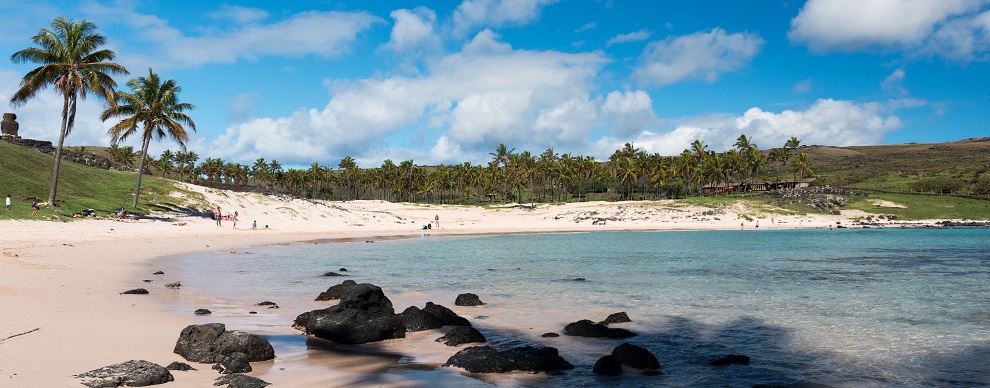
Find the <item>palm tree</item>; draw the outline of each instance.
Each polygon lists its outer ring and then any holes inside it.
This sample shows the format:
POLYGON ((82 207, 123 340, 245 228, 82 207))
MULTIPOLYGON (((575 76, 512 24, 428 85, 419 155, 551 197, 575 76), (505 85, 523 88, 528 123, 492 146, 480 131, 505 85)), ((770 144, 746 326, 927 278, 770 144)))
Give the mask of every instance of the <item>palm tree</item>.
POLYGON ((149 69, 149 76, 132 79, 126 83, 131 92, 117 92, 117 104, 104 111, 100 116, 103 121, 116 117, 125 117, 107 130, 112 142, 116 144, 136 134, 141 136, 142 144, 136 188, 132 207, 137 207, 146 156, 151 140, 160 140, 166 136, 176 141, 183 150, 189 138, 183 124, 196 131, 195 123, 183 112, 194 109, 192 104, 179 102, 178 95, 182 90, 172 78, 162 82, 158 75, 149 69))
POLYGON ((40 47, 32 47, 15 52, 10 58, 13 63, 34 62, 42 65, 27 73, 20 82, 20 86, 10 99, 11 104, 15 106, 21 105, 41 91, 51 86, 63 96, 62 119, 60 133, 55 159, 49 202, 54 203, 56 194, 61 157, 65 138, 73 129, 78 99, 85 100, 89 92, 113 105, 116 100, 114 96, 115 82, 111 76, 128 74, 127 70, 121 65, 111 62, 116 55, 112 50, 98 48, 106 43, 106 37, 96 32, 96 25, 86 20, 78 21, 59 16, 54 19, 51 24, 52 30, 42 29, 31 40, 40 47))
POLYGON ((796 174, 800 173, 803 180, 806 174, 813 174, 811 167, 810 159, 806 153, 799 153, 796 157, 792 164, 792 170, 795 174, 795 188, 796 186, 796 174))

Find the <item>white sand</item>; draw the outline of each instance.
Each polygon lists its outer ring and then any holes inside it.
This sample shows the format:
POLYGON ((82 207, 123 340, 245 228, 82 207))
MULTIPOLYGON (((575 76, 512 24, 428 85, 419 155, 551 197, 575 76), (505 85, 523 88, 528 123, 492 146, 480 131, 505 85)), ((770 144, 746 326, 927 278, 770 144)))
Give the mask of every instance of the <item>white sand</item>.
MULTIPOLYGON (((237 230, 226 220, 221 228, 208 218, 168 215, 172 220, 125 222, 106 220, 65 222, 0 220, 0 386, 61 386, 78 384, 72 375, 132 359, 143 359, 165 365, 173 361, 185 361, 171 351, 182 328, 197 321, 164 311, 162 295, 119 295, 156 271, 150 260, 161 256, 198 251, 225 249, 322 238, 361 238, 421 234, 421 226, 439 216, 440 228, 431 229, 430 234, 486 234, 622 230, 713 229, 753 229, 759 219, 761 228, 804 227, 827 227, 852 215, 773 216, 778 225, 771 225, 771 215, 737 207, 723 210, 674 206, 669 202, 578 203, 562 205, 538 205, 535 210, 509 206, 486 209, 477 207, 400 204, 377 201, 321 202, 279 198, 188 186, 204 194, 213 206, 220 206, 224 213, 240 213, 237 230), (608 219, 605 225, 592 225, 595 219, 608 219), (758 218, 747 222, 737 214, 758 218), (256 220, 259 229, 251 230, 251 222, 256 220)), ((168 386, 209 386, 218 375, 209 365, 191 363, 199 372, 174 372, 176 381, 168 386)), ((334 381, 343 386, 358 380, 370 367, 327 370, 320 381, 327 381, 328 374, 341 378, 334 381)), ((290 380, 269 382, 304 386, 311 383, 304 373, 284 373, 290 380)), ((255 376, 274 366, 273 362, 255 363, 255 376)), ((400 380, 389 385, 405 385, 400 380)))

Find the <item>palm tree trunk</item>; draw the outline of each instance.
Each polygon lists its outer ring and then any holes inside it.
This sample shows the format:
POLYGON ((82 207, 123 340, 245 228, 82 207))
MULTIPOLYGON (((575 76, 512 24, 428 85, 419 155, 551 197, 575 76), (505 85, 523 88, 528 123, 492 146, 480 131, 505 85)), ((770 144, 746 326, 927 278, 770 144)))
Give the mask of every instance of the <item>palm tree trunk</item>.
POLYGON ((132 205, 132 209, 137 207, 140 191, 142 176, 143 176, 144 166, 148 148, 150 143, 151 137, 149 136, 143 139, 142 149, 140 161, 138 171, 137 180, 134 197, 132 205))
MULTIPOLYGON (((52 182, 48 202, 54 206, 57 189, 58 178, 59 174, 61 157, 63 148, 64 140, 67 134, 67 129, 69 114, 69 106, 70 96, 66 93, 64 96, 62 123, 58 145, 56 149, 52 182)), ((74 116, 74 103, 71 114, 74 116)))

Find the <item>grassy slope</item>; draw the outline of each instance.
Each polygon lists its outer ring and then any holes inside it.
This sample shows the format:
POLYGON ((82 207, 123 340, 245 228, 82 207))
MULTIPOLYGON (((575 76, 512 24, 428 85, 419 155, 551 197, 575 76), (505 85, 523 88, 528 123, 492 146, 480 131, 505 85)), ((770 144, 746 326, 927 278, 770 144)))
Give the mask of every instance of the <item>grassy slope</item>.
MULTIPOLYGON (((72 162, 62 161, 57 197, 62 203, 62 215, 67 216, 85 209, 93 209, 102 215, 112 212, 123 206, 130 213, 146 214, 153 210, 179 206, 181 201, 167 195, 178 190, 171 181, 149 176, 143 177, 140 201, 137 209, 130 208, 137 174, 130 172, 110 171, 92 168, 72 162)), ((54 208, 45 206, 35 217, 31 215, 30 198, 36 196, 46 201, 49 193, 54 160, 52 156, 0 141, 0 196, 12 195, 13 209, 8 216, 5 210, 0 210, 0 216, 5 218, 28 219, 48 219, 52 217, 54 208)))

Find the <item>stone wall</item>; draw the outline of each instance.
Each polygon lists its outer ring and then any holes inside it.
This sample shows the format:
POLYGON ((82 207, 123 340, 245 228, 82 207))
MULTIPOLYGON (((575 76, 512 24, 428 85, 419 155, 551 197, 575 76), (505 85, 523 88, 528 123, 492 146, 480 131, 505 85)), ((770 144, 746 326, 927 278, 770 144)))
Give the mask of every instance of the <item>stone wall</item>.
MULTIPOLYGON (((96 155, 72 151, 63 147, 62 155, 62 159, 101 169, 119 171, 131 171, 136 172, 137 168, 114 162, 109 159, 96 155)), ((20 138, 20 137, 4 135, 2 140, 15 145, 34 150, 54 156, 57 150, 50 141, 45 141, 20 138)))

